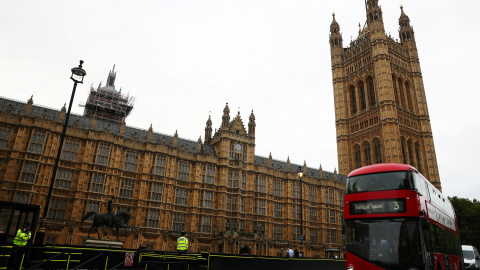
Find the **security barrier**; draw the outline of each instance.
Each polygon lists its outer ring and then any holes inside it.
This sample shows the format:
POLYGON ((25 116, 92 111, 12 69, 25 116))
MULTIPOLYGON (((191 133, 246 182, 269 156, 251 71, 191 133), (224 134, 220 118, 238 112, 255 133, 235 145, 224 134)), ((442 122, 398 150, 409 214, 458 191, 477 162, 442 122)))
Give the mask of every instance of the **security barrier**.
POLYGON ((32 270, 49 269, 81 270, 88 269, 123 269, 127 270, 152 269, 158 269, 173 270, 177 269, 194 270, 246 269, 255 270, 275 269, 282 270, 314 269, 331 270, 345 270, 345 260, 310 258, 291 258, 264 256, 223 254, 203 252, 197 253, 189 253, 143 250, 97 248, 78 246, 49 246, 41 247, 0 245, 0 269, 28 269, 32 270))

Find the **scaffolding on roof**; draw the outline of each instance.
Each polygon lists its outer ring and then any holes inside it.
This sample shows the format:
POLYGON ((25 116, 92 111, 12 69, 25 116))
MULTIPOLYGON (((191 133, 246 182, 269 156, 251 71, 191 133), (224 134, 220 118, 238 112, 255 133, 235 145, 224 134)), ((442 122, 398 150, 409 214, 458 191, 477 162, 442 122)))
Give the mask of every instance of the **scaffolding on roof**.
POLYGON ((91 87, 89 96, 85 105, 84 116, 90 117, 94 117, 108 121, 118 123, 122 123, 130 113, 133 108, 134 98, 128 95, 122 95, 121 92, 116 90, 114 84, 116 73, 114 70, 115 66, 112 71, 110 71, 106 86, 101 87, 101 82, 96 90, 92 87, 91 87))

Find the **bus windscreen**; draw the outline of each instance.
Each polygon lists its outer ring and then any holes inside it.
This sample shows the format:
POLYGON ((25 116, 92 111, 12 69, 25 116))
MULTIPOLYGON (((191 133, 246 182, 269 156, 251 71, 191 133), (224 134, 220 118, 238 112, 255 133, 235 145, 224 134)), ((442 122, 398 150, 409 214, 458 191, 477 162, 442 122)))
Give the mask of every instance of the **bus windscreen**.
POLYGON ((410 189, 409 178, 409 172, 405 171, 398 172, 388 172, 372 174, 361 175, 349 177, 347 181, 346 193, 348 194, 364 192, 378 191, 395 190, 399 190, 410 189))
POLYGON ((347 251, 365 260, 379 265, 386 264, 403 264, 422 263, 422 251, 418 220, 405 218, 400 219, 382 219, 346 220, 347 234, 347 238, 346 247, 347 251))

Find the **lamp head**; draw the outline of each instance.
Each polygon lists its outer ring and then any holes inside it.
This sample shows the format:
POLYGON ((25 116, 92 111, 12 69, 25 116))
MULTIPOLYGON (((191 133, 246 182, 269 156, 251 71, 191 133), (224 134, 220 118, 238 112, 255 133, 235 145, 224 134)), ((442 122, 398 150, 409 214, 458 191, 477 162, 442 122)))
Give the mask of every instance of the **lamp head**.
POLYGON ((80 60, 80 65, 77 67, 72 68, 71 71, 72 73, 71 78, 74 82, 79 83, 83 83, 83 79, 86 74, 86 72, 82 67, 84 61, 82 60, 80 60))
POLYGON ((298 169, 297 174, 299 177, 299 178, 303 178, 303 171, 301 167, 299 165, 298 169))

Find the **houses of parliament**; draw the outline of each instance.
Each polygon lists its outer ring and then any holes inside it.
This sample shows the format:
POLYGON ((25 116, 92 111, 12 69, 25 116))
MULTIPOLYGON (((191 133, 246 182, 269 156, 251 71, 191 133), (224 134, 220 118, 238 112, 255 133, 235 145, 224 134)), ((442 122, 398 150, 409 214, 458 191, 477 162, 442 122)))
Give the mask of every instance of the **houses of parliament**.
MULTIPOLYGON (((115 87, 116 74, 114 70, 109 73, 106 86, 91 87, 83 115, 70 115, 49 209, 45 221, 45 244, 81 245, 86 241, 92 220, 80 221, 88 211, 106 212, 108 199, 113 201, 114 211, 125 210, 132 214, 126 234, 119 237, 125 248, 144 248, 175 251, 176 240, 183 230, 190 241, 190 251, 238 253, 242 245, 249 247, 251 254, 281 256, 290 245, 298 247, 308 257, 321 257, 328 248, 344 250, 342 230, 343 204, 346 176, 353 169, 370 164, 392 162, 412 164, 439 188, 440 183, 414 33, 402 8, 399 21, 400 38, 398 42, 385 34, 382 12, 377 0, 368 0, 366 22, 357 39, 344 48, 340 27, 334 16, 330 28, 330 40, 337 135, 339 173, 324 171, 320 165, 316 168, 273 159, 256 155, 255 148, 256 118, 252 110, 245 125, 240 113, 231 113, 227 102, 221 116, 208 117, 203 138, 190 140, 153 131, 152 125, 147 131, 127 126, 124 121, 134 106, 130 98, 122 95, 115 87), (220 124, 212 125, 216 118, 220 124)), ((26 102, 0 97, 0 200, 45 206, 67 108, 56 110, 36 105, 32 97, 26 102)), ((102 240, 113 236, 105 228, 101 233, 102 240)))

